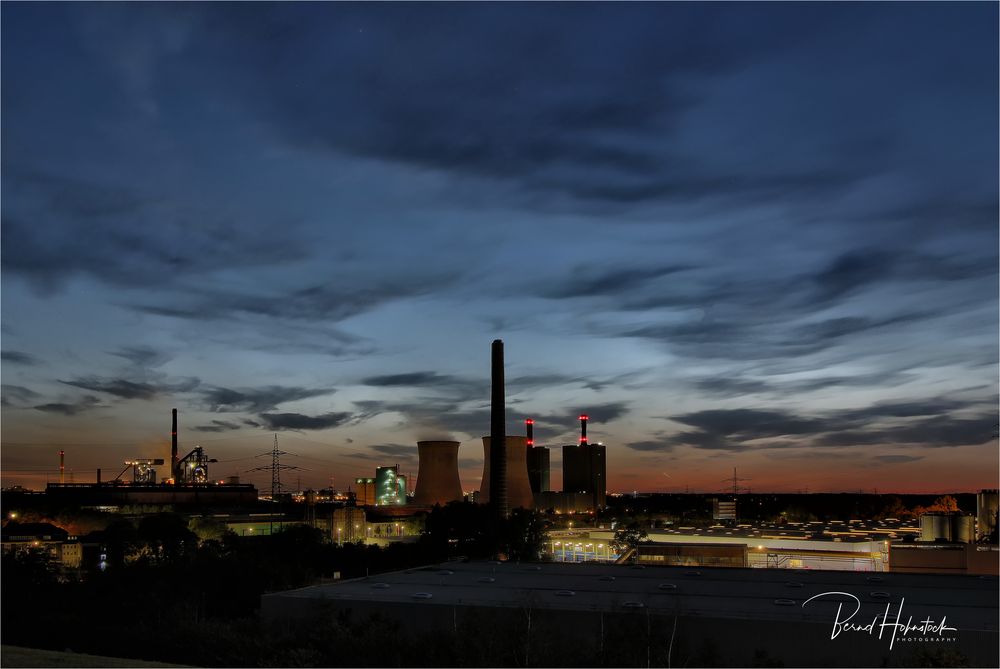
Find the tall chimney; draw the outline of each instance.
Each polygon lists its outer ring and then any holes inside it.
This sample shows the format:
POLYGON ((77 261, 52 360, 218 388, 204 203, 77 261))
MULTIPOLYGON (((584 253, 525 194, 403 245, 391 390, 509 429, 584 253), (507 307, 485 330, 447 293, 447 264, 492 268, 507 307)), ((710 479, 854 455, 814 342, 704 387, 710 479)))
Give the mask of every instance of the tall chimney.
POLYGON ((505 419, 504 353, 502 340, 498 339, 492 342, 491 428, 490 469, 491 473, 490 488, 490 501, 498 518, 506 518, 509 514, 507 482, 507 471, 505 419))
POLYGON ((102 475, 101 477, 102 471, 99 467, 96 471, 96 482, 98 486, 101 485, 102 481, 102 475))
POLYGON ((587 421, 589 420, 589 416, 585 414, 581 414, 579 417, 581 425, 581 435, 579 440, 581 445, 588 445, 587 432, 587 421))
POLYGON ((177 474, 178 456, 177 422, 177 410, 175 407, 172 411, 172 429, 171 436, 172 440, 171 449, 171 477, 176 484, 178 478, 177 474))
POLYGON ((526 444, 528 448, 532 448, 534 446, 533 435, 533 426, 534 422, 532 418, 525 419, 526 431, 526 444))
POLYGON ((60 484, 64 484, 64 454, 65 454, 64 450, 60 450, 59 453, 60 462, 59 467, 59 480, 60 484))

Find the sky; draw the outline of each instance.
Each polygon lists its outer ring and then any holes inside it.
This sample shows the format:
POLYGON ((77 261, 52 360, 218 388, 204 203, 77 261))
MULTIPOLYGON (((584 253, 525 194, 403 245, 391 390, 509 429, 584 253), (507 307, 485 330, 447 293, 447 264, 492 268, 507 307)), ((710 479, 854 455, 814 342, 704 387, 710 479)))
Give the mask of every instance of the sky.
POLYGON ((720 491, 735 469, 751 491, 951 492, 998 486, 998 7, 997 3, 880 3, 397 4, 389 3, 2 3, 2 97, 2 482, 38 488, 57 479, 59 449, 76 482, 113 477, 127 458, 169 457, 170 408, 180 410, 180 455, 201 444, 213 459, 212 478, 237 475, 268 488, 268 452, 277 436, 289 488, 347 484, 387 463, 416 474, 418 439, 455 439, 464 489, 478 489, 489 422, 490 342, 505 341, 508 434, 523 434, 523 418, 534 417, 536 443, 552 447, 552 487, 561 486, 560 445, 576 443, 579 412, 590 414, 589 437, 607 445, 609 491, 720 491))

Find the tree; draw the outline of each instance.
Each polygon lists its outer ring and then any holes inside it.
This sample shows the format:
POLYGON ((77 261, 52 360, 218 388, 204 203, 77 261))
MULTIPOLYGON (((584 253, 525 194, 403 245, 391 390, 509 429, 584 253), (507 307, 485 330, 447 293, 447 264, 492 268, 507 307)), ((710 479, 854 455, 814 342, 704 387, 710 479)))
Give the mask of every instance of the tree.
POLYGON ((544 523, 543 519, 538 512, 531 510, 518 508, 513 510, 509 518, 505 520, 502 530, 501 549, 511 560, 537 561, 542 553, 545 538, 544 523))
POLYGON ((637 549, 640 543, 648 541, 648 534, 637 522, 633 522, 623 527, 619 527, 615 532, 614 539, 610 542, 612 547, 618 554, 622 554, 631 549, 634 553, 633 560, 637 560, 637 549))

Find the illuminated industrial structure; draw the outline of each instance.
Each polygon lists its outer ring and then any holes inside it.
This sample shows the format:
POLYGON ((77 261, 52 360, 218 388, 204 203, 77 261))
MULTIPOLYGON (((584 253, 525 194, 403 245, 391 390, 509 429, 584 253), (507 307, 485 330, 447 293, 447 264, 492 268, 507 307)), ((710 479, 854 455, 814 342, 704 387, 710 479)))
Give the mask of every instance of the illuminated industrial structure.
POLYGON ((376 468, 376 474, 374 483, 375 489, 375 506, 402 505, 406 504, 406 477, 398 472, 399 466, 398 465, 380 467, 376 468))
POLYGON ((375 478, 355 478, 355 496, 356 504, 360 506, 374 506, 376 502, 375 489, 375 478))
POLYGON ((431 506, 438 504, 444 505, 451 501, 460 501, 463 497, 458 465, 458 452, 460 443, 455 441, 419 441, 418 445, 419 467, 413 502, 417 505, 431 506))
POLYGON ((201 446, 197 446, 189 453, 179 460, 174 484, 181 485, 204 484, 209 482, 208 464, 218 460, 208 458, 201 446))
MULTIPOLYGON (((113 507, 132 504, 172 505, 199 504, 244 504, 256 502, 258 498, 255 486, 248 484, 240 484, 238 478, 231 477, 228 483, 210 480, 209 464, 218 461, 210 457, 199 445, 182 458, 178 458, 177 410, 172 408, 171 443, 171 477, 158 482, 155 466, 166 464, 164 458, 133 458, 124 462, 125 468, 111 481, 101 481, 101 469, 96 469, 96 483, 79 483, 67 482, 61 474, 59 484, 49 483, 46 487, 46 497, 61 504, 91 505, 113 507), (133 471, 131 482, 120 480, 130 466, 133 471)), ((60 466, 62 475, 64 454, 60 450, 60 466)))
POLYGON ((158 458, 156 459, 136 459, 128 460, 124 462, 125 467, 115 480, 118 480, 130 466, 133 471, 133 483, 138 484, 156 484, 156 471, 153 466, 164 464, 164 459, 158 458))

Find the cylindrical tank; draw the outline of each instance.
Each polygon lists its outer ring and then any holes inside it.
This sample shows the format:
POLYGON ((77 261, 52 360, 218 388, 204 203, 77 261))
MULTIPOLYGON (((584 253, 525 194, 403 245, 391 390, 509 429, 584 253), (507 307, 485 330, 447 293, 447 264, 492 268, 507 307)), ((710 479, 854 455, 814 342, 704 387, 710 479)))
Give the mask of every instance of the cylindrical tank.
POLYGON ((933 542, 942 540, 947 541, 952 541, 952 530, 951 517, 947 514, 927 513, 920 516, 921 541, 933 542))
POLYGON ((414 504, 423 505, 445 504, 464 498, 459 475, 457 455, 460 443, 455 441, 419 441, 418 447, 419 466, 416 487, 413 500, 414 504))
POLYGON ((996 527, 998 515, 998 490, 994 489, 983 489, 977 495, 977 538, 982 539, 992 533, 996 527))
MULTIPOLYGON (((515 436, 507 435, 505 439, 506 445, 506 471, 508 503, 510 508, 534 508, 534 500, 529 481, 527 465, 527 438, 522 436, 515 436)), ((480 503, 488 503, 490 499, 490 437, 486 435, 483 439, 484 449, 484 469, 480 492, 480 503)))
POLYGON ((974 539, 974 523, 975 517, 971 515, 964 515, 956 514, 951 517, 951 532, 953 541, 963 543, 973 543, 974 539))

